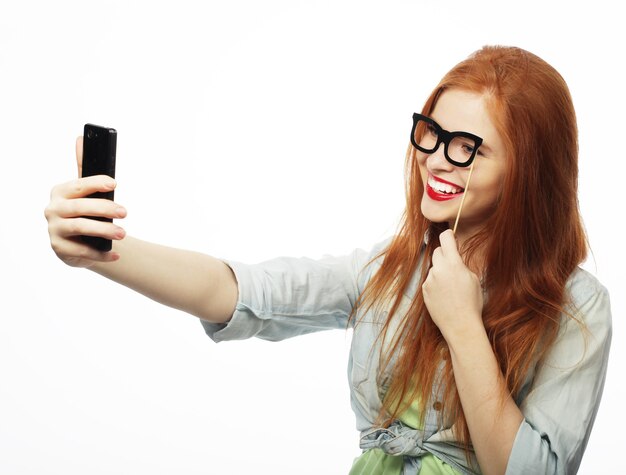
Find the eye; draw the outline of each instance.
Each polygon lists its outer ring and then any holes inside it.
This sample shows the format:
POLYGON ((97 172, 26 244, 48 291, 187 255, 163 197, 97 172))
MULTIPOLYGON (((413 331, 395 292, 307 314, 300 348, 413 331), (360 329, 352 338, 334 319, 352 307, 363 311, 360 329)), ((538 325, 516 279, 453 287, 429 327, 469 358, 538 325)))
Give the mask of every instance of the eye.
MULTIPOLYGON (((475 148, 472 144, 466 143, 465 142, 462 146, 463 151, 469 155, 470 155, 474 152, 475 148)), ((480 153, 479 151, 478 153, 480 153)))
POLYGON ((432 124, 428 124, 426 125, 427 131, 428 133, 433 136, 437 136, 438 135, 437 130, 432 124))
MULTIPOLYGON (((476 149, 475 144, 471 142, 465 142, 467 143, 463 143, 461 147, 464 153, 466 153, 468 156, 472 154, 476 149)), ((476 154, 480 156, 484 156, 484 155, 480 148, 476 151, 476 154)))

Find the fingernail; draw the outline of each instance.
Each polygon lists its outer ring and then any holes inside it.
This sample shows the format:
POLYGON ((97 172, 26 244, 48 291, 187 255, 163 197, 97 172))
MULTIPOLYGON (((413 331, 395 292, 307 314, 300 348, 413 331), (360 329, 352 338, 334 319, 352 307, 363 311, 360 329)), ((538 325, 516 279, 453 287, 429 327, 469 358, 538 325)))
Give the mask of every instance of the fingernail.
POLYGON ((117 216, 120 217, 125 217, 127 213, 126 209, 124 207, 118 206, 115 211, 117 216))
POLYGON ((115 189, 116 185, 115 179, 106 183, 106 188, 111 190, 115 189))

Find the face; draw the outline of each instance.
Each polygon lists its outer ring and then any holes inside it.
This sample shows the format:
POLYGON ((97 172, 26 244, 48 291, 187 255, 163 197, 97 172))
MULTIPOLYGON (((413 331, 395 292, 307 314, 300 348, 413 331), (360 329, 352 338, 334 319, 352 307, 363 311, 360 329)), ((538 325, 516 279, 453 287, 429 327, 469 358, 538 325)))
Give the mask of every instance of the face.
POLYGON ((429 154, 415 150, 424 187, 421 209, 426 218, 434 222, 448 222, 452 229, 463 195, 467 194, 463 207, 457 230, 457 237, 468 237, 478 230, 495 208, 502 187, 506 166, 504 145, 497 132, 486 107, 484 95, 452 89, 443 92, 438 99, 435 107, 430 116, 444 129, 450 131, 465 131, 481 137, 483 141, 474 160, 472 176, 466 193, 470 167, 456 167, 445 159, 443 142, 435 152, 429 154))

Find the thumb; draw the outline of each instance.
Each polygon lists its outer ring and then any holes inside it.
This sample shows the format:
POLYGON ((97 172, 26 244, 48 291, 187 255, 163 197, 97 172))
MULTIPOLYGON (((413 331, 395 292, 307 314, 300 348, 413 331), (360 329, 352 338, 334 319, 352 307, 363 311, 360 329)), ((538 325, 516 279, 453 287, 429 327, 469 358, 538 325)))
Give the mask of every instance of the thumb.
POLYGON ((458 249, 456 240, 453 232, 450 228, 439 235, 441 248, 445 257, 457 257, 461 259, 458 249))
POLYGON ((82 170, 83 140, 83 136, 79 136, 76 140, 76 157, 78 172, 78 178, 82 177, 82 170))

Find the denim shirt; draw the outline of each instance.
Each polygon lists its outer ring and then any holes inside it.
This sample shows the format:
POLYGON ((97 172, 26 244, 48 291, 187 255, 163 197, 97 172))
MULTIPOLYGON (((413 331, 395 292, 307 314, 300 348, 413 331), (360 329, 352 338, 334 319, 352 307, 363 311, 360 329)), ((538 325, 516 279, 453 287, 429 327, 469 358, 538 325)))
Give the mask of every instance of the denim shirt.
MULTIPOLYGON (((584 322, 585 329, 572 319, 562 314, 559 334, 543 363, 530 371, 520 392, 515 399, 525 417, 518 430, 505 474, 574 474, 580 463, 600 401, 606 373, 611 336, 611 319, 608 292, 592 275, 578 268, 568 280, 567 290, 571 303, 567 310, 584 322)), ((216 342, 254 337, 274 341, 323 330, 348 328, 348 319, 357 298, 382 261, 374 258, 388 245, 387 241, 377 245, 370 253, 358 249, 345 257, 325 257, 319 260, 281 257, 254 265, 226 261, 237 278, 239 294, 235 312, 227 324, 202 323, 207 334, 216 342)), ((380 345, 386 345, 377 337, 387 312, 378 313, 357 311, 351 346, 348 370, 352 408, 356 417, 356 426, 361 435, 360 447, 364 450, 378 447, 390 455, 404 455, 404 474, 418 474, 420 467, 420 455, 430 452, 463 474, 479 473, 475 457, 470 457, 469 463, 462 448, 458 445, 450 427, 441 427, 437 403, 428 408, 422 430, 413 429, 397 421, 386 429, 375 425, 381 406, 382 389, 377 385, 380 345)), ((396 320, 409 306, 417 290, 418 269, 403 298, 396 320)))

